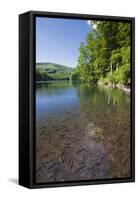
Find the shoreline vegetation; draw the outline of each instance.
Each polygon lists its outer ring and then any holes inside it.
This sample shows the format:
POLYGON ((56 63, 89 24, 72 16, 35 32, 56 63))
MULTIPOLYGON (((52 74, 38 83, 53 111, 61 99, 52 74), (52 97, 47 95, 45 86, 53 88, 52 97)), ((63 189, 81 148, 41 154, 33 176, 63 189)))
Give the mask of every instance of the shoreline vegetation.
POLYGON ((116 87, 120 89, 123 89, 126 93, 130 93, 131 79, 130 74, 130 70, 131 62, 130 64, 131 40, 130 23, 126 22, 114 21, 93 21, 89 20, 92 28, 91 32, 87 33, 86 37, 84 42, 80 44, 78 60, 77 67, 73 68, 61 65, 54 63, 36 63, 36 81, 70 80, 71 81, 78 80, 81 82, 88 82, 91 84, 103 85, 111 87, 116 87))
POLYGON ((98 85, 102 86, 107 87, 117 88, 123 90, 126 94, 130 94, 130 84, 129 86, 127 85, 123 85, 119 84, 115 85, 111 84, 105 85, 104 83, 100 82, 98 82, 98 85))

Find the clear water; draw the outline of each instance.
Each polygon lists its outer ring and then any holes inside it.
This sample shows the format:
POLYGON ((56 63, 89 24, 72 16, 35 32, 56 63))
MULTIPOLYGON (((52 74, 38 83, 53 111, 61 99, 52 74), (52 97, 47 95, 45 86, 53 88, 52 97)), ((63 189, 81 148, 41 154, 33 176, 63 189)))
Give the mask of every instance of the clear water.
POLYGON ((76 82, 74 83, 62 81, 53 81, 55 82, 43 83, 36 83, 36 182, 72 181, 79 180, 87 180, 129 177, 130 175, 130 95, 126 94, 124 91, 103 86, 95 86, 88 84, 84 84, 76 82))

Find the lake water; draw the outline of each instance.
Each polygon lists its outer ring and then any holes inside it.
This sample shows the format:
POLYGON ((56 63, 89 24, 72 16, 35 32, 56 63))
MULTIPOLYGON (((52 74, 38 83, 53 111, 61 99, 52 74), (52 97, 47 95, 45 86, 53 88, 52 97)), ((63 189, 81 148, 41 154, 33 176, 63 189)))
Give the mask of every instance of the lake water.
POLYGON ((40 183, 43 182, 66 181, 104 179, 128 177, 130 176, 130 96, 123 91, 118 89, 113 89, 108 87, 98 86, 94 86, 89 84, 75 83, 60 81, 53 81, 55 82, 43 83, 37 83, 36 86, 36 182, 40 183))

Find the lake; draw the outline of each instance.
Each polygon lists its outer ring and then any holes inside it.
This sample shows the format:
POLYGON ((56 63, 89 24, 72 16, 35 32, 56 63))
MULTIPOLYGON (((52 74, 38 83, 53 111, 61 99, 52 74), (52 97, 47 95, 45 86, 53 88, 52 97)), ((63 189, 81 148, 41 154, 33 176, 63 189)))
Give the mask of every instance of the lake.
POLYGON ((130 176, 130 138, 131 134, 130 129, 130 95, 125 93, 123 90, 115 89, 105 86, 98 86, 76 82, 62 81, 53 81, 45 83, 36 83, 36 182, 38 183, 49 182, 85 180, 106 179, 128 177, 130 176))

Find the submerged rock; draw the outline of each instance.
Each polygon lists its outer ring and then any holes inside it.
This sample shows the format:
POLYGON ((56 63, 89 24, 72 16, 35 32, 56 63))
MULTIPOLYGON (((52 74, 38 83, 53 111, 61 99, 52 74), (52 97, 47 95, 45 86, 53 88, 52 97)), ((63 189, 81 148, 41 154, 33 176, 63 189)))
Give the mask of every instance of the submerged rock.
POLYGON ((97 127, 95 129, 95 133, 98 135, 102 134, 103 130, 101 128, 97 127))
POLYGON ((87 124, 85 130, 86 135, 93 136, 95 135, 95 129, 93 121, 92 123, 87 124))
POLYGON ((85 128, 85 133, 90 136, 97 136, 102 134, 103 130, 101 128, 97 127, 95 127, 93 122, 92 122, 88 124, 87 124, 85 128))

